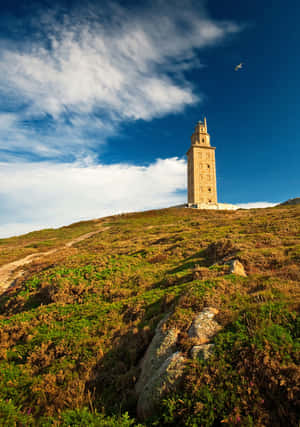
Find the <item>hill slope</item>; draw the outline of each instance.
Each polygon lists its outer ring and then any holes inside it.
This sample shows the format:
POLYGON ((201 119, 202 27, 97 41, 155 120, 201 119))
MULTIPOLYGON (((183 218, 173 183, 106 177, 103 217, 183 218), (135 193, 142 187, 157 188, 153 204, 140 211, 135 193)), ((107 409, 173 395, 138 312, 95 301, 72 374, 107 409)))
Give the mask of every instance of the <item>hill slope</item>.
POLYGON ((157 325, 166 313, 170 313, 165 327, 180 329, 178 348, 188 361, 183 380, 176 390, 161 401, 152 418, 142 421, 140 425, 262 425, 298 425, 299 397, 299 308, 300 250, 299 227, 300 206, 296 205, 245 211, 202 211, 178 208, 115 216, 77 224, 57 230, 44 230, 15 238, 0 240, 0 260, 2 267, 34 253, 38 255, 18 271, 10 270, 9 277, 14 284, 0 296, 0 425, 117 425, 121 426, 138 425, 135 419, 136 400, 135 385, 140 373, 140 361, 150 343, 157 325), (223 329, 214 337, 214 352, 208 360, 191 360, 189 355, 193 343, 187 332, 195 315, 208 306, 219 309, 216 319, 223 329), (227 261, 239 259, 246 269, 247 277, 230 274, 227 261))

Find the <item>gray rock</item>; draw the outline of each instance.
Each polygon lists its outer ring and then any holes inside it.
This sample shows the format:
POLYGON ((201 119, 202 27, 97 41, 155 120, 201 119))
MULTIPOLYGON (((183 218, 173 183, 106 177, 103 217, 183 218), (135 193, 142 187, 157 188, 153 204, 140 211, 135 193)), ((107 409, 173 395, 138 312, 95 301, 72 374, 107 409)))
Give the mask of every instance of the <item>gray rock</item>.
POLYGON ((188 332, 189 337, 196 339, 198 345, 204 344, 209 342, 212 337, 222 328, 213 318, 218 313, 217 309, 210 307, 206 307, 193 321, 191 326, 188 332))
POLYGON ((150 416, 153 412, 163 396, 168 393, 175 390, 181 380, 184 370, 186 360, 180 352, 176 352, 167 358, 156 372, 154 372, 139 396, 137 406, 137 414, 140 419, 144 419, 150 416))
POLYGON ((199 359, 206 360, 211 356, 214 346, 214 344, 201 344, 203 345, 199 345, 193 346, 190 352, 192 360, 193 359, 199 359))
POLYGON ((141 393, 145 387, 147 383, 154 375, 161 366, 172 354, 176 352, 176 345, 179 333, 179 330, 175 329, 171 329, 163 332, 162 328, 167 319, 169 316, 168 314, 158 325, 156 329, 155 334, 143 358, 140 366, 141 368, 141 372, 135 388, 137 395, 141 393))
MULTIPOLYGON (((169 316, 168 314, 159 324, 156 329, 155 334, 140 364, 141 372, 135 388, 137 395, 137 414, 140 419, 144 419, 150 416, 159 404, 163 396, 168 393, 175 390, 183 376, 184 369, 186 365, 186 359, 183 354, 177 351, 177 346, 178 336, 180 331, 174 328, 169 330, 164 331, 163 327, 169 316)), ((198 346, 194 346, 192 350, 192 357, 202 357, 205 359, 209 357, 212 349, 212 344, 200 345, 208 342, 210 338, 222 328, 213 318, 219 311, 211 307, 206 307, 194 320, 189 330, 189 336, 196 339, 198 346)))

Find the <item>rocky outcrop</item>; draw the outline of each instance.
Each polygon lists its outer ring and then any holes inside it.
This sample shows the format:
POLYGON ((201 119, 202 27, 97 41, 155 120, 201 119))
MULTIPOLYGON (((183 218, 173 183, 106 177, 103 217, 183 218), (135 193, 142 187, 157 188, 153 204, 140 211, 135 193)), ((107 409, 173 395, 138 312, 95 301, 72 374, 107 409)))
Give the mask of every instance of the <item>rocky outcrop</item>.
POLYGON ((247 275, 246 273, 243 265, 239 260, 235 259, 228 262, 228 263, 230 267, 230 273, 233 274, 245 277, 247 277, 247 275))
POLYGON ((171 329, 163 332, 163 326, 169 316, 168 314, 159 324, 156 329, 155 334, 142 360, 141 365, 141 373, 138 381, 136 385, 136 390, 139 395, 142 392, 146 385, 149 380, 153 375, 161 366, 172 354, 176 352, 177 346, 177 342, 179 330, 175 329, 171 329))
POLYGON ((141 362, 141 373, 135 388, 138 396, 137 411, 139 418, 143 419, 149 416, 164 394, 173 391, 182 375, 185 359, 181 353, 177 351, 177 343, 179 330, 174 328, 164 331, 163 327, 169 316, 168 314, 158 325, 156 329, 155 334, 141 362))
POLYGON ((220 331, 221 327, 218 322, 214 318, 217 313, 218 315, 218 310, 212 307, 206 307, 197 316, 193 321, 191 326, 188 332, 189 336, 197 343, 195 344, 190 351, 190 355, 192 359, 200 359, 207 360, 211 356, 213 349, 214 345, 209 342, 215 334, 216 334, 220 331))
MULTIPOLYGON (((165 394, 174 391, 180 382, 186 365, 187 359, 178 347, 178 338, 180 331, 174 328, 165 331, 165 324, 169 316, 169 314, 159 323, 156 329, 155 334, 140 364, 141 372, 135 388, 138 397, 137 404, 137 414, 140 419, 145 419, 151 415, 165 394)), ((190 328, 188 334, 195 344, 190 353, 192 359, 201 358, 207 360, 211 354, 213 347, 209 342, 214 335, 222 328, 213 318, 219 311, 211 307, 206 307, 194 319, 190 328)))
POLYGON ((217 309, 211 307, 207 307, 203 309, 203 310, 193 321, 191 326, 188 332, 189 338, 194 338, 198 346, 199 345, 204 344, 209 342, 214 335, 221 329, 221 326, 214 320, 214 316, 218 313, 217 309))
POLYGON ((137 414, 140 419, 144 419, 150 416, 157 405, 165 394, 174 390, 180 381, 182 377, 185 365, 186 359, 180 352, 176 352, 167 358, 156 372, 152 372, 153 375, 146 384, 139 397, 137 408, 137 414))
POLYGON ((211 355, 214 347, 214 344, 201 344, 203 345, 199 345, 193 346, 190 352, 191 357, 192 359, 196 359, 198 358, 203 360, 207 360, 211 355))

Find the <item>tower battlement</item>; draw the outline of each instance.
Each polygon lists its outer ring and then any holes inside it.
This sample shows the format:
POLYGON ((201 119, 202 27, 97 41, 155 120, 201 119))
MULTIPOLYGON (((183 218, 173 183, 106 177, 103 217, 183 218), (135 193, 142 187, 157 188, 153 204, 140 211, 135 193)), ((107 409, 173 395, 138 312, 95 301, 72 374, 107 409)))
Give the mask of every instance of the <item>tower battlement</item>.
POLYGON ((194 146, 194 145, 201 146, 203 145, 207 147, 210 147, 210 136, 207 131, 207 123, 206 118, 204 118, 204 122, 200 121, 196 124, 195 130, 191 137, 191 145, 194 146))

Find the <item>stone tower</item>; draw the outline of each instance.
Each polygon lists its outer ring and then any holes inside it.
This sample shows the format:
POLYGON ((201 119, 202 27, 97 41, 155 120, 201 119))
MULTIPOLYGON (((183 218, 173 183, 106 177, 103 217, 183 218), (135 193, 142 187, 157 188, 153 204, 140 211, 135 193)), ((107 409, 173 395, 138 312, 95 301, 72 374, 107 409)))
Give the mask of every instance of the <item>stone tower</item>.
POLYGON ((215 163, 215 147, 210 147, 210 137, 207 131, 207 125, 206 118, 204 118, 204 122, 199 121, 191 138, 191 146, 187 152, 188 162, 188 206, 195 207, 203 207, 199 205, 209 205, 212 207, 217 204, 216 172, 215 163))

